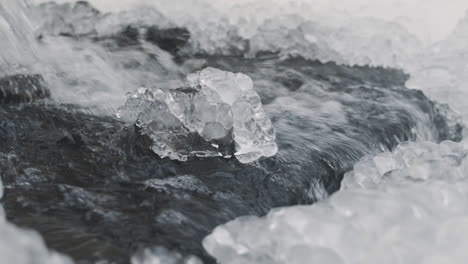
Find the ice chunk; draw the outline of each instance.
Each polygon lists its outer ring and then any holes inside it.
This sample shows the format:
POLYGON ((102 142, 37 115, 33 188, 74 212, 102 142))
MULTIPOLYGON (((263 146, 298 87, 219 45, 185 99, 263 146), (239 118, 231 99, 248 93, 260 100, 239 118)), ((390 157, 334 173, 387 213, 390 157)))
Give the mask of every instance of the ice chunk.
POLYGON ((297 206, 273 210, 265 217, 242 217, 216 228, 203 242, 204 248, 222 264, 253 263, 319 263, 323 264, 340 263, 356 264, 379 263, 465 263, 467 258, 468 232, 468 150, 467 142, 458 143, 447 141, 440 144, 427 142, 403 143, 392 152, 385 152, 372 157, 367 157, 354 166, 354 171, 345 175, 342 189, 327 199, 310 206, 297 206))
POLYGON ((212 157, 217 156, 229 157, 234 154, 241 163, 250 163, 264 156, 269 157, 275 155, 277 151, 275 131, 262 106, 259 95, 255 92, 252 80, 247 76, 241 73, 232 73, 213 68, 207 68, 201 71, 187 76, 187 86, 182 88, 167 90, 144 88, 139 88, 135 93, 130 94, 125 105, 119 109, 118 116, 130 123, 134 123, 141 129, 141 133, 150 137, 154 142, 152 150, 160 156, 178 160, 185 160, 190 156, 212 157))

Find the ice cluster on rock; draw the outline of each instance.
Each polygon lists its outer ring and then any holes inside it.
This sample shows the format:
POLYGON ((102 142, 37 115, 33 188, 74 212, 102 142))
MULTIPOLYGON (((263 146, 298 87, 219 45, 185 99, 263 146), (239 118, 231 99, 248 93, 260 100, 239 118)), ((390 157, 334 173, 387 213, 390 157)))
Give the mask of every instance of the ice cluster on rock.
POLYGON ((328 4, 332 1, 278 1, 273 5, 267 1, 236 1, 231 3, 224 1, 220 2, 203 0, 196 1, 180 0, 171 2, 154 0, 153 4, 159 12, 166 15, 174 25, 186 28, 190 31, 192 36, 192 52, 201 52, 210 54, 239 55, 253 56, 262 52, 278 52, 284 56, 294 56, 299 55, 306 58, 350 64, 367 64, 393 66, 401 66, 407 63, 411 54, 419 52, 422 45, 418 38, 409 33, 400 23, 391 19, 367 18, 371 16, 350 15, 359 11, 347 12, 334 7, 344 3, 328 4), (180 6, 187 7, 180 10, 180 6))
POLYGON ((167 27, 171 25, 168 19, 154 8, 146 6, 115 13, 102 13, 86 1, 79 1, 75 3, 68 3, 58 4, 54 2, 49 2, 38 5, 34 10, 36 14, 39 26, 38 34, 53 35, 76 36, 85 36, 102 37, 115 35, 130 25, 136 28, 142 28, 155 25, 162 27, 167 27))
POLYGON ((54 35, 60 34, 64 35, 101 37, 116 35, 130 25, 137 31, 141 31, 150 26, 164 28, 177 26, 190 30, 192 41, 186 51, 194 53, 253 56, 263 52, 277 52, 284 56, 300 56, 325 62, 330 61, 347 64, 366 64, 402 67, 411 63, 412 54, 419 53, 423 44, 399 22, 388 19, 361 17, 332 7, 325 1, 280 1, 272 5, 265 1, 245 1, 241 3, 219 3, 204 0, 194 1, 181 0, 170 2, 156 0, 145 6, 134 6, 125 12, 100 13, 86 2, 81 1, 74 5, 69 3, 58 5, 54 3, 42 4, 38 11, 41 22, 41 32, 54 35), (317 9, 317 4, 323 8, 317 9))
POLYGON ((360 65, 379 65, 397 67, 402 67, 411 63, 412 55, 417 53, 421 45, 420 41, 399 24, 372 18, 353 18, 346 22, 334 23, 327 23, 322 20, 298 17, 281 16, 266 21, 251 38, 248 55, 253 56, 263 51, 270 51, 277 52, 284 56, 300 56, 311 59, 316 59, 324 62, 333 61, 341 64, 360 65))
POLYGON ((211 157, 220 156, 229 157, 234 154, 241 163, 248 163, 254 161, 263 156, 269 157, 275 155, 277 151, 275 131, 262 106, 259 95, 255 92, 252 81, 248 76, 241 73, 232 73, 213 68, 207 68, 202 71, 187 75, 187 86, 182 88, 166 90, 146 88, 139 88, 135 93, 130 94, 125 105, 119 109, 118 116, 128 122, 135 123, 142 133, 150 137, 153 141, 152 150, 160 156, 178 160, 185 160, 190 156, 211 157))
POLYGON ((388 152, 365 158, 354 166, 354 170, 345 175, 341 190, 327 199, 310 206, 299 206, 272 210, 266 217, 243 217, 218 227, 203 242, 204 248, 222 264, 275 263, 301 264, 316 263, 327 264, 414 263, 429 264, 442 263, 461 264, 466 263, 468 238, 468 142, 457 143, 448 141, 440 144, 426 142, 410 143, 403 143, 392 152, 388 152))

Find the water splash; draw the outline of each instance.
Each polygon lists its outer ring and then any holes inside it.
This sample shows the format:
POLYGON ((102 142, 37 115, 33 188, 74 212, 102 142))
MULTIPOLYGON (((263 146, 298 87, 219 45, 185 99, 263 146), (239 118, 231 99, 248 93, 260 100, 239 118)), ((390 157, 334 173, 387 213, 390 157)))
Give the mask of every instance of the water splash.
MULTIPOLYGON (((167 86, 172 87, 171 80, 178 80, 181 71, 172 60, 170 55, 154 46, 143 45, 144 52, 139 52, 123 49, 111 55, 109 51, 105 46, 97 45, 88 39, 73 39, 62 36, 55 36, 51 34, 44 34, 42 30, 46 16, 39 16, 38 9, 23 1, 7 0, 0 3, 0 35, 3 40, 1 44, 0 67, 2 75, 10 75, 20 73, 26 73, 41 74, 50 88, 53 96, 58 102, 78 104, 92 108, 97 113, 114 113, 117 107, 123 104, 125 100, 125 93, 140 86, 166 82, 167 86), (133 64, 140 65, 137 69, 129 68, 130 60, 133 64)), ((119 23, 129 19, 123 17, 118 19, 119 23)), ((110 26, 112 21, 106 21, 106 25, 110 26)), ((85 15, 89 10, 84 9, 85 15)), ((138 13, 132 16, 137 17, 138 13)))
POLYGON ((37 48, 34 37, 34 30, 33 23, 31 20, 31 13, 27 10, 31 7, 28 3, 22 0, 14 1, 8 1, 10 0, 0 2, 0 39, 2 39, 0 46, 2 52, 0 55, 0 74, 3 75, 22 70, 21 68, 26 66, 35 64, 37 61, 37 48))

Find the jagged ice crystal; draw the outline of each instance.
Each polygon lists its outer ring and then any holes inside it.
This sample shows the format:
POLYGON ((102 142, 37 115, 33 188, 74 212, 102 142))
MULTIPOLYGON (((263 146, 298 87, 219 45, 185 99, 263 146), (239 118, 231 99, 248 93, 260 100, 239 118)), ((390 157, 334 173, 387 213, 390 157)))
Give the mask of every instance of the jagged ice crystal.
POLYGON ((177 89, 163 90, 156 88, 139 88, 135 93, 130 94, 125 105, 119 109, 118 116, 126 121, 136 124, 142 134, 149 136, 155 142, 150 148, 160 156, 184 161, 190 156, 209 157, 220 156, 229 157, 233 155, 242 163, 250 163, 264 156, 269 157, 275 155, 277 151, 276 138, 275 132, 271 122, 266 115, 263 109, 259 95, 255 92, 253 82, 248 76, 241 73, 232 73, 209 67, 199 72, 187 75, 187 86, 177 89))

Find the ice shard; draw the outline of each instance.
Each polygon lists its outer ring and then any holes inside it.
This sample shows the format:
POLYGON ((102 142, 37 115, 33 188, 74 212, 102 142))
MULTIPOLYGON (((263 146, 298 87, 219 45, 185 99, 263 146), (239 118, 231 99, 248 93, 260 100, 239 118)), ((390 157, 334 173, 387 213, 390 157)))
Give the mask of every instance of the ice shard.
POLYGON ((276 138, 275 132, 271 122, 263 109, 259 95, 255 92, 253 82, 247 75, 240 73, 232 73, 213 68, 207 68, 202 71, 187 75, 187 86, 176 89, 164 90, 156 88, 139 88, 135 93, 130 94, 125 105, 119 109, 118 117, 131 123, 135 123, 141 133, 150 137, 153 141, 152 150, 160 156, 183 161, 190 156, 207 157, 223 156, 228 157, 235 155, 238 160, 243 163, 250 163, 264 156, 269 157, 275 155, 277 151, 276 138))

